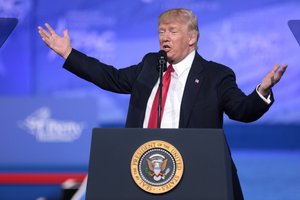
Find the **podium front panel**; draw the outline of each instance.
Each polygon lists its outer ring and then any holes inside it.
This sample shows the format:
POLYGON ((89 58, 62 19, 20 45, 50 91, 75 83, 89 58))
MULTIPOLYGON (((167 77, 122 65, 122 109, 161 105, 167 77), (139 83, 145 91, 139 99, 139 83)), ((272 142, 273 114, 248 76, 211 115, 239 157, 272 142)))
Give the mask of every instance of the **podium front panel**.
POLYGON ((229 154, 227 145, 222 129, 149 129, 128 128, 124 129, 94 129, 92 139, 86 199, 91 200, 97 199, 110 200, 153 200, 157 199, 164 200, 191 200, 202 199, 207 200, 220 199, 224 200, 228 199, 232 199, 232 187, 231 158, 229 154), (182 178, 177 186, 167 193, 159 194, 152 194, 144 191, 135 183, 131 175, 131 159, 137 149, 143 144, 153 140, 161 140, 169 143, 176 147, 182 156, 184 163, 184 170, 182 178))

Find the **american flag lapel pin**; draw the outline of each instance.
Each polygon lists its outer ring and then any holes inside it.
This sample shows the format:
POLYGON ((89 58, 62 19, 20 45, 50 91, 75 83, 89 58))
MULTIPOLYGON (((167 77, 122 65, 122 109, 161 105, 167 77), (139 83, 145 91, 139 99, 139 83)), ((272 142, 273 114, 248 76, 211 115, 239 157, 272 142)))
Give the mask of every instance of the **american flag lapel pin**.
POLYGON ((195 79, 195 83, 198 84, 199 84, 199 79, 195 79))

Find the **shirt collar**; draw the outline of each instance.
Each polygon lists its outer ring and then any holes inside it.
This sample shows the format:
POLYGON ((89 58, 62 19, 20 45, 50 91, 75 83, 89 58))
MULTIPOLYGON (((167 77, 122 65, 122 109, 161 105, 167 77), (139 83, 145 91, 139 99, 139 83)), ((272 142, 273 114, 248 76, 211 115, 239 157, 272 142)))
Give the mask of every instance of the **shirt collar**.
MULTIPOLYGON (((182 75, 185 71, 191 68, 195 55, 195 50, 194 50, 186 56, 183 60, 176 64, 172 64, 173 67, 175 72, 178 76, 182 75)), ((169 63, 168 64, 169 66, 169 63)))

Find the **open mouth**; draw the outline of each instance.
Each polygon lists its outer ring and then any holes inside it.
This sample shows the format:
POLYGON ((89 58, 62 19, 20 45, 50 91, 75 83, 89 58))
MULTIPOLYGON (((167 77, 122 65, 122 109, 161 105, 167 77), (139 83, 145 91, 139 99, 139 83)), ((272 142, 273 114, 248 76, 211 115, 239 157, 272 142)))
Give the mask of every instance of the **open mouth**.
POLYGON ((171 47, 168 45, 163 45, 163 50, 166 52, 170 51, 171 47))

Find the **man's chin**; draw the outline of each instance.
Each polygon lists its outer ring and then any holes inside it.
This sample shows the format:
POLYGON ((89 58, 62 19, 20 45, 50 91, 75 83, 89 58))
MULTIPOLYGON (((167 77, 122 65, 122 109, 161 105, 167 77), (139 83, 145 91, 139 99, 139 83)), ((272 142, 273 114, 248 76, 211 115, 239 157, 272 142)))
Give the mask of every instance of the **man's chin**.
POLYGON ((167 57, 170 58, 173 56, 171 52, 169 51, 167 52, 166 50, 167 57))

